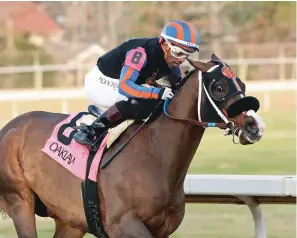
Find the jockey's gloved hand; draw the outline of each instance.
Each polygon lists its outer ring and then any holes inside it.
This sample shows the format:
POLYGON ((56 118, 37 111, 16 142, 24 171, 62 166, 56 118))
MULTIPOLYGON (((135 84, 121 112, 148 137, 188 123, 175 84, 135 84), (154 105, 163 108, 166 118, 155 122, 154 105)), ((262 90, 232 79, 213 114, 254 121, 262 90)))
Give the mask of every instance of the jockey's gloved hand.
POLYGON ((159 95, 161 96, 159 96, 162 100, 166 100, 167 98, 171 99, 174 95, 174 93, 173 93, 171 88, 167 87, 166 87, 161 90, 159 95))

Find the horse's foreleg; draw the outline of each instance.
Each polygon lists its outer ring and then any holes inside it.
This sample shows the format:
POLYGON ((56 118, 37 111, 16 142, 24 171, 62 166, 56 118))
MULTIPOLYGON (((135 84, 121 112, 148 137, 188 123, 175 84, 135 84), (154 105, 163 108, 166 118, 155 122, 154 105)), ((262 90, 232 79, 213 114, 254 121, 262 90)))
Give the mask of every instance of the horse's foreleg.
POLYGON ((83 238, 86 233, 79 230, 75 228, 71 227, 68 225, 64 223, 59 219, 58 218, 54 218, 56 226, 56 230, 54 236, 54 238, 83 238))
POLYGON ((33 196, 30 196, 25 199, 16 194, 4 194, 2 197, 1 201, 1 205, 6 213, 8 214, 13 221, 17 234, 19 238, 37 238, 36 223, 35 217, 34 208, 33 196))
POLYGON ((149 231, 142 221, 132 212, 129 212, 122 216, 122 217, 118 223, 111 226, 108 233, 111 238, 137 238, 141 237, 142 238, 153 238, 152 234, 149 231))

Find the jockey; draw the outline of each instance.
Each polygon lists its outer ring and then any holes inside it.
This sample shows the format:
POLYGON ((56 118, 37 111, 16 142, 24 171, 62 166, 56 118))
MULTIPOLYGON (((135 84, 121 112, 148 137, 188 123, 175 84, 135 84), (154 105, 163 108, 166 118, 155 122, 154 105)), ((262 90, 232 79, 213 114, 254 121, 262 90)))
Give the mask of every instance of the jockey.
POLYGON ((79 144, 92 145, 94 135, 99 133, 128 119, 142 120, 148 116, 159 100, 165 100, 174 96, 171 87, 166 87, 160 88, 152 86, 144 86, 146 80, 152 77, 174 77, 178 80, 182 79, 179 65, 183 63, 187 57, 192 56, 194 52, 199 51, 200 38, 197 29, 191 24, 184 21, 177 20, 169 23, 163 28, 160 37, 148 38, 136 38, 128 40, 105 54, 98 59, 97 64, 85 77, 84 86, 87 96, 95 105, 109 108, 91 125, 81 127, 79 131, 75 134, 74 138, 79 144))

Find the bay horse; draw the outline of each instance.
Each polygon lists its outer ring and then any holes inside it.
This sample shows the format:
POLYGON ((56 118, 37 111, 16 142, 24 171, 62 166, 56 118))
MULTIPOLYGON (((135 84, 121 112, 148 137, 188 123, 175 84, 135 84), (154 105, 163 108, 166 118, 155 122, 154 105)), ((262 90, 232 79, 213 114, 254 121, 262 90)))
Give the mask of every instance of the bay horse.
MULTIPOLYGON (((207 126, 217 126, 216 122, 227 125, 235 125, 228 128, 234 134, 235 128, 240 129, 239 137, 241 144, 251 144, 257 142, 263 135, 264 123, 256 112, 260 106, 257 98, 244 96, 245 86, 233 72, 229 66, 213 54, 210 62, 189 61, 196 69, 188 75, 171 101, 165 112, 144 126, 106 169, 99 169, 97 181, 101 217, 106 236, 114 238, 140 238, 166 238, 176 230, 182 222, 185 211, 185 198, 183 183, 193 157, 198 147, 207 126), (206 120, 213 123, 204 123, 206 120)), ((46 208, 46 216, 53 218, 55 222, 55 238, 69 237, 74 238, 81 238, 88 232, 88 228, 83 208, 80 186, 82 180, 76 177, 44 153, 41 150, 52 132, 55 125, 70 115, 38 111, 32 111, 19 116, 10 121, 0 132, 0 205, 13 221, 18 236, 22 238, 33 238, 37 237, 35 214, 37 205, 35 197, 37 195, 46 208)), ((120 145, 124 143, 138 127, 132 124, 123 134, 111 149, 104 154, 103 161, 120 145)))

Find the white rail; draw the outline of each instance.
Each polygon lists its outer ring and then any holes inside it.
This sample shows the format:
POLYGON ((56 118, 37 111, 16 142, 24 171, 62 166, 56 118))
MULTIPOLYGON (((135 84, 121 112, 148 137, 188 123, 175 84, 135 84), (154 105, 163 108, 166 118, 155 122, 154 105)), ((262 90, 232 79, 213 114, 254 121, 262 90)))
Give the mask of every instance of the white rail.
MULTIPOLYGON (((51 100, 61 100, 61 106, 60 113, 69 113, 69 101, 73 99, 83 99, 87 100, 86 95, 83 88, 79 88, 77 89, 50 89, 36 90, 32 89, 24 90, 4 90, 0 91, 0 102, 7 102, 11 103, 12 107, 12 116, 13 118, 18 115, 18 103, 25 101, 51 100)), ((248 94, 256 92, 262 92, 264 95, 264 100, 263 107, 266 112, 270 109, 270 97, 269 92, 274 91, 288 91, 297 90, 297 81, 287 81, 283 82, 275 81, 262 81, 264 82, 250 83, 246 84, 248 94)))
MULTIPOLYGON (((0 74, 8 74, 38 72, 64 71, 75 70, 79 67, 82 69, 90 69, 90 64, 81 64, 69 63, 71 64, 67 64, 37 65, 15 66, 0 67, 0 74)), ((258 65, 279 64, 296 64, 296 58, 292 57, 285 57, 283 58, 280 57, 276 58, 246 58, 230 59, 224 60, 230 65, 258 65)), ((209 61, 209 59, 200 59, 200 60, 205 62, 209 61)))
POLYGON ((211 203, 222 204, 226 203, 237 204, 244 204, 248 206, 252 214, 255 228, 255 233, 257 238, 267 238, 265 225, 264 216, 260 207, 260 204, 296 204, 296 176, 284 175, 204 175, 187 175, 184 184, 184 189, 186 196, 186 201, 196 203, 211 203))
MULTIPOLYGON (((86 98, 86 96, 83 87, 78 89, 52 89, 34 90, 30 89, 26 90, 6 90, 0 91, 0 101, 4 101, 37 100, 44 100, 71 99, 86 98)), ((250 93, 257 92, 280 91, 297 90, 297 81, 276 82, 270 81, 263 81, 265 82, 250 83, 246 83, 246 91, 250 93)))

